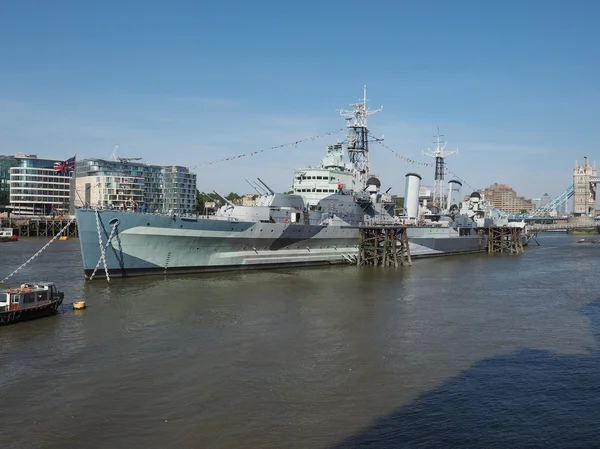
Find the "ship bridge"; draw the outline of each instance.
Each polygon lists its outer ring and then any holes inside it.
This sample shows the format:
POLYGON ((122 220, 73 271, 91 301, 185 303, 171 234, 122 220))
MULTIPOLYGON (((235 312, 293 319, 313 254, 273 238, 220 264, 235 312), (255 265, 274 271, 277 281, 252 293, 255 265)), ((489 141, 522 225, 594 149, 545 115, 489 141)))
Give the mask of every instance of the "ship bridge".
POLYGON ((352 194, 355 189, 355 172, 353 164, 343 162, 343 150, 341 144, 336 144, 327 146, 327 154, 321 161, 320 167, 310 167, 302 169, 298 169, 294 171, 294 179, 292 189, 294 193, 300 195, 305 198, 307 202, 313 204, 326 197, 335 194, 352 194))

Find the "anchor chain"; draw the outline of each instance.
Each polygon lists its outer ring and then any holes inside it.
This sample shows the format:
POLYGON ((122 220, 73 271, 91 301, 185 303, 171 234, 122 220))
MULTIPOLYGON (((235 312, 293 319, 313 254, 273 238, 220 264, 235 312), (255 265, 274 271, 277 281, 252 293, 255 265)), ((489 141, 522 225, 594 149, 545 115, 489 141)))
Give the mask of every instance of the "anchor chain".
POLYGON ((103 263, 107 282, 110 282, 110 278, 107 266, 105 253, 109 246, 117 228, 119 222, 114 223, 113 227, 105 245, 103 244, 101 232, 100 227, 100 220, 99 213, 100 212, 96 211, 96 221, 99 244, 101 254, 96 266, 91 275, 88 282, 93 280, 96 273, 99 268, 101 262, 103 263))
POLYGON ((0 284, 2 284, 7 280, 14 275, 32 261, 38 256, 66 230, 68 229, 71 224, 76 220, 73 217, 62 229, 58 234, 57 234, 37 252, 29 259, 18 268, 10 274, 0 281, 0 284))

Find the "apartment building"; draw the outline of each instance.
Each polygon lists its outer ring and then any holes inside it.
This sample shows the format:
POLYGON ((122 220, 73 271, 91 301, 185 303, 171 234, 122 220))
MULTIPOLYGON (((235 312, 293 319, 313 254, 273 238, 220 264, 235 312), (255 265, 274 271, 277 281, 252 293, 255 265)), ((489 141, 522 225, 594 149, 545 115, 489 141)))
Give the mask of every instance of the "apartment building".
POLYGON ((118 209, 133 210, 162 213, 186 213, 195 211, 196 205, 196 176, 187 167, 149 165, 124 158, 115 161, 100 159, 84 159, 76 164, 75 206, 80 207, 86 205, 97 207, 113 207, 118 209))
POLYGON ((500 184, 496 183, 484 189, 483 193, 486 200, 491 206, 508 213, 512 213, 517 214, 524 210, 529 211, 533 210, 535 206, 532 201, 518 195, 512 188, 505 184, 500 184))

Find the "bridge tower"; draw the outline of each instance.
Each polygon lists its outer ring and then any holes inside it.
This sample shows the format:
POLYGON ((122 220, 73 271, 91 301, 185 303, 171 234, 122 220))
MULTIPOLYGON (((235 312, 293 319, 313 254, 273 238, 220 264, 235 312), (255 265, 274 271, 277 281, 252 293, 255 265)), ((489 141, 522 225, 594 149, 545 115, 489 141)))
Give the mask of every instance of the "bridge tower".
POLYGON ((596 184, 591 182, 591 178, 597 176, 597 172, 596 163, 590 164, 586 156, 584 155, 583 163, 580 165, 576 162, 573 172, 574 198, 574 214, 580 216, 595 215, 596 197, 596 184))

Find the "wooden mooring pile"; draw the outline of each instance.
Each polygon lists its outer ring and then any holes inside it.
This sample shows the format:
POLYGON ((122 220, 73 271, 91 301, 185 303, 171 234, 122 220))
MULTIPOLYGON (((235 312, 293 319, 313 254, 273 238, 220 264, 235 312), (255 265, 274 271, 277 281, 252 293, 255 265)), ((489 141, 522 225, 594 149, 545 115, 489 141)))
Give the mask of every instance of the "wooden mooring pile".
POLYGON ((499 253, 505 253, 518 254, 524 251, 523 243, 524 231, 522 228, 514 227, 491 227, 485 229, 488 236, 488 254, 499 253))
MULTIPOLYGON (((68 224, 70 220, 65 218, 57 219, 31 218, 25 219, 19 218, 1 219, 0 227, 7 228, 12 228, 15 235, 22 237, 55 237, 68 224)), ((68 230, 63 234, 69 237, 78 237, 77 223, 74 221, 69 225, 68 230)))
POLYGON ((359 228, 359 249, 357 265, 371 265, 385 267, 397 267, 400 265, 411 265, 412 263, 406 230, 405 226, 389 225, 366 225, 359 228))

